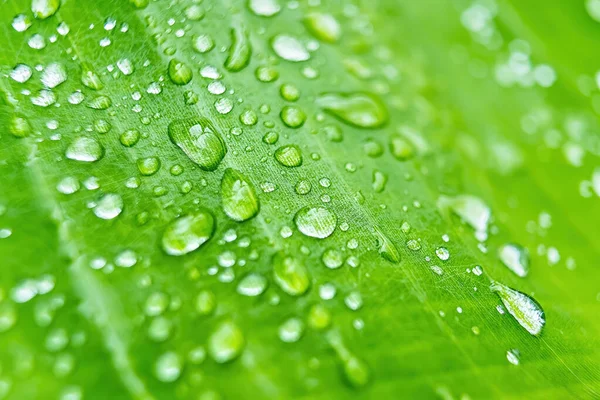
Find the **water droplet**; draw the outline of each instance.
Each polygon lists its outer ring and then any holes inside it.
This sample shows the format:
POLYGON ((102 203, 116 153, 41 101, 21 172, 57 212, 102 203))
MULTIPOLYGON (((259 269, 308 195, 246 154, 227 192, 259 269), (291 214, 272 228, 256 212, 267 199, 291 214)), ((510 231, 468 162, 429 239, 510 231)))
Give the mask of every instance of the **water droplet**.
POLYGON ((13 69, 10 74, 10 77, 15 81, 20 83, 24 83, 29 80, 32 75, 33 71, 32 71, 31 67, 25 64, 17 64, 13 69))
POLYGON ((364 386, 369 382, 370 378, 369 370, 366 364, 348 350, 342 341, 339 332, 332 330, 327 333, 327 340, 333 348, 338 356, 342 364, 344 376, 349 384, 354 387, 360 387, 364 386))
POLYGON ((379 254, 385 259, 393 263, 399 263, 401 258, 399 253, 396 247, 387 237, 381 230, 377 225, 374 229, 377 236, 379 254))
POLYGON ((170 223, 165 230, 162 237, 162 248, 168 255, 179 256, 189 253, 197 249, 212 237, 215 227, 215 222, 211 213, 205 210, 199 211, 193 214, 183 216, 170 223))
POLYGON ((265 17, 269 17, 274 15, 278 13, 281 8, 277 0, 248 0, 248 8, 256 15, 265 17))
POLYGON ((145 158, 137 159, 137 166, 140 173, 145 176, 150 176, 155 174, 159 170, 161 166, 161 160, 157 157, 149 157, 145 158))
POLYGON ((308 323, 310 327, 316 330, 322 330, 326 328, 330 325, 331 321, 331 315, 327 308, 321 304, 316 304, 311 307, 308 316, 308 323))
POLYGON ((385 106, 380 99, 371 94, 363 93, 325 93, 318 96, 316 100, 316 105, 346 123, 356 127, 372 129, 381 127, 387 123, 388 119, 388 114, 385 106))
POLYGON ((360 293, 356 291, 354 291, 350 293, 345 297, 344 302, 349 309, 355 311, 361 308, 363 304, 363 302, 362 297, 360 293))
POLYGON ((300 195, 304 195, 308 194, 311 190, 312 186, 310 182, 304 179, 301 180, 296 183, 295 188, 296 193, 300 195))
POLYGON ((236 221, 242 222, 254 217, 259 213, 259 201, 253 186, 247 178, 242 174, 234 169, 229 168, 225 170, 221 183, 221 193, 223 210, 227 216, 236 221))
POLYGON ((299 210, 294 217, 294 221, 299 231, 307 236, 321 239, 329 237, 335 229, 337 224, 337 217, 330 211, 323 207, 311 207, 307 206, 299 210))
POLYGON ((31 132, 31 127, 27 119, 19 116, 13 116, 10 123, 9 128, 10 133, 14 136, 18 138, 22 138, 28 136, 31 132))
POLYGON ((520 277, 526 277, 529 271, 530 261, 528 250, 519 245, 508 243, 500 247, 498 251, 498 255, 503 264, 520 277))
POLYGON ((344 257, 342 252, 338 250, 334 249, 328 249, 324 251, 322 257, 322 261, 327 268, 334 269, 340 268, 343 265, 344 257))
POLYGON ((193 49, 199 53, 202 54, 206 53, 213 49, 215 45, 213 39, 209 35, 205 34, 199 34, 201 35, 194 36, 192 40, 193 40, 193 49))
POLYGON ((282 165, 286 167, 297 167, 301 165, 303 161, 302 154, 299 147, 295 145, 286 145, 281 147, 276 150, 274 155, 276 160, 282 165))
POLYGON ((449 259, 450 255, 449 251, 444 247, 438 247, 435 252, 437 256, 440 260, 445 261, 449 259))
POLYGON ((237 287, 237 292, 242 295, 252 297, 258 296, 264 292, 266 288, 268 283, 266 278, 262 275, 257 273, 250 273, 243 278, 239 283, 237 287))
POLYGON ((545 324, 545 314, 540 304, 528 295, 508 287, 496 281, 492 281, 490 289, 498 294, 504 305, 509 312, 517 321, 517 322, 531 334, 536 336, 540 334, 545 324))
POLYGON ((94 98, 90 101, 87 103, 87 107, 98 110, 104 110, 108 108, 112 105, 112 102, 110 98, 104 95, 101 95, 94 98))
POLYGON ((256 77, 259 81, 264 82, 272 82, 276 80, 279 76, 279 75, 278 71, 274 68, 269 66, 261 66, 256 69, 255 74, 256 77))
POLYGON ((212 314, 216 307, 217 303, 215 295, 211 291, 203 290, 198 295, 196 298, 195 308, 198 313, 202 316, 206 316, 212 314))
POLYGON ((123 208, 123 201, 120 195, 112 193, 109 193, 100 198, 96 205, 93 209, 94 214, 98 217, 105 220, 110 220, 116 218, 122 212, 123 208))
POLYGON ((247 32, 241 27, 237 27, 232 29, 230 33, 231 41, 231 45, 229 49, 229 53, 224 65, 227 70, 234 72, 240 71, 248 65, 252 51, 249 38, 248 39, 247 32))
POLYGON ((306 114, 302 110, 297 107, 293 106, 284 106, 281 111, 280 115, 282 120, 286 126, 290 127, 295 129, 301 127, 304 123, 306 119, 306 114))
POLYGON ((239 356, 243 350, 245 343, 244 335, 238 326, 232 321, 227 320, 219 324, 208 339, 208 351, 212 358, 218 363, 225 363, 233 360, 239 356))
POLYGON ((272 263, 273 267, 274 279, 278 286, 286 293, 292 296, 299 296, 305 293, 310 288, 310 278, 307 268, 297 259, 279 252, 274 255, 272 263))
POLYGON ((23 32, 27 30, 32 24, 30 17, 24 14, 19 14, 14 17, 14 18, 12 22, 12 27, 18 32, 23 32))
POLYGON ((78 137, 68 147, 65 154, 68 159, 84 162, 94 162, 100 160, 104 155, 104 148, 98 141, 92 138, 84 137, 78 137))
POLYGON ((67 80, 67 72, 65 68, 62 64, 56 63, 50 63, 44 70, 41 76, 41 81, 46 87, 51 89, 56 87, 67 80))
POLYGON ((103 88, 103 84, 101 79, 99 75, 93 70, 91 66, 84 64, 81 79, 82 84, 91 89, 95 90, 99 90, 103 88))
POLYGON ((31 10, 35 18, 40 19, 45 19, 55 14, 60 6, 60 0, 32 0, 31 6, 31 10))
POLYGON ((122 73, 127 76, 132 74, 135 70, 135 68, 132 62, 127 58, 122 58, 117 61, 117 66, 122 73))
POLYGON ((311 34, 321 41, 332 43, 338 41, 341 35, 341 27, 337 20, 332 15, 318 12, 310 12, 304 19, 305 26, 311 34))
POLYGON ((280 340, 286 343, 292 343, 296 342, 301 338, 304 331, 304 324, 301 319, 295 318, 290 318, 283 323, 279 328, 279 336, 280 340))
POLYGON ((156 362, 154 371, 157 379, 163 382, 172 382, 176 381, 179 377, 181 373, 182 367, 182 359, 175 353, 170 351, 161 355, 156 362))
POLYGON ((179 85, 185 85, 189 83, 192 79, 193 73, 191 68, 185 64, 173 58, 169 63, 168 68, 168 73, 169 77, 174 84, 179 85))
POLYGON ((458 195, 460 196, 453 197, 441 196, 438 200, 437 204, 439 208, 443 210, 448 209, 452 210, 454 213, 478 232, 487 232, 487 228, 491 217, 491 212, 489 208, 480 198, 470 195, 458 195))
POLYGON ((275 36, 271 42, 271 46, 276 54, 283 59, 288 61, 297 62, 305 61, 310 59, 310 54, 302 43, 294 37, 283 34, 275 36))
POLYGON ((283 99, 289 101, 293 101, 291 102, 298 100, 300 96, 300 92, 298 88, 292 84, 282 84, 280 88, 280 94, 283 99))
POLYGON ((378 170, 374 170, 373 172, 372 183, 373 190, 378 193, 382 192, 385 188, 388 180, 388 178, 386 174, 378 170))
POLYGON ((390 151, 395 158, 400 161, 405 161, 413 157, 415 153, 414 146, 406 139, 400 136, 393 136, 390 141, 390 151))
POLYGON ((507 351, 506 356, 507 360, 513 365, 519 365, 520 361, 519 356, 520 358, 519 351, 516 349, 511 349, 507 351))
POLYGON ((126 147, 133 147, 138 142, 140 138, 140 134, 138 130, 134 129, 130 129, 122 133, 119 138, 122 145, 126 147))
POLYGON ((224 157, 227 151, 225 144, 221 137, 207 120, 198 118, 187 118, 189 119, 176 120, 169 124, 168 131, 171 141, 179 147, 192 161, 200 166, 203 170, 212 171, 216 169, 224 157))

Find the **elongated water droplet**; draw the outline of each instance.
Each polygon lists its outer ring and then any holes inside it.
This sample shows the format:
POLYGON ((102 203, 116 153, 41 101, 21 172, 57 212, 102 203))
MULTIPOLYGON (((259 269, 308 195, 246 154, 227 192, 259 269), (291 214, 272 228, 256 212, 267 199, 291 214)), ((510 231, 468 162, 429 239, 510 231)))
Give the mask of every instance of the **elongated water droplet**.
POLYGON ((200 166, 203 170, 212 171, 216 169, 224 157, 227 151, 225 144, 221 137, 207 120, 198 118, 187 118, 189 119, 176 120, 169 124, 168 129, 169 136, 172 142, 178 146, 192 161, 200 166))
POLYGON ((185 85, 189 83, 192 79, 193 75, 191 68, 185 64, 173 58, 169 63, 168 69, 168 73, 169 77, 174 84, 179 85, 185 85))
POLYGON ((31 132, 31 127, 27 119, 19 116, 13 116, 10 123, 9 128, 10 133, 14 136, 18 138, 22 138, 28 136, 31 132))
POLYGON ((32 0, 31 7, 32 12, 35 18, 40 19, 45 19, 55 14, 60 6, 60 0, 32 0))
POLYGON ((301 261, 293 257, 285 255, 284 253, 279 252, 274 255, 272 263, 273 267, 274 279, 278 286, 286 293, 292 296, 299 296, 305 293, 310 288, 310 277, 307 269, 301 261))
POLYGON ((236 221, 245 221, 257 215, 259 211, 259 201, 253 186, 247 178, 238 171, 229 168, 226 169, 221 182, 221 193, 223 210, 227 216, 236 221))
POLYGON ((256 273, 250 273, 243 278, 239 283, 237 287, 237 292, 242 295, 252 297, 258 296, 264 292, 267 287, 268 283, 267 279, 263 275, 256 273))
POLYGON ((280 116, 285 125, 289 127, 294 129, 299 128, 303 125, 306 120, 306 115, 300 108, 293 106, 284 106, 281 111, 280 116))
POLYGON ((321 41, 332 43, 338 41, 341 35, 341 27, 337 20, 332 15, 318 12, 311 12, 305 17, 304 22, 306 27, 311 34, 321 41))
POLYGON ((526 277, 529 271, 530 260, 528 251, 520 245, 510 243, 503 245, 499 248, 498 253, 500 259, 504 265, 517 275, 521 277, 526 277))
POLYGON ((229 49, 229 53, 224 65, 227 70, 234 72, 240 71, 248 65, 252 51, 249 39, 247 33, 243 27, 236 27, 232 29, 230 34, 231 38, 231 44, 229 49))
POLYGON ((378 193, 382 192, 385 188, 388 180, 388 178, 386 174, 378 170, 374 170, 372 180, 373 178, 372 184, 373 190, 378 193))
POLYGON ((112 101, 109 97, 104 95, 101 95, 94 98, 89 102, 87 103, 87 107, 97 110, 104 110, 108 108, 112 105, 112 101))
POLYGON ((243 350, 245 345, 245 341, 243 333, 241 330, 233 321, 228 320, 219 324, 219 325, 213 332, 209 338, 208 343, 208 351, 212 358, 218 363, 225 363, 234 360, 240 355, 243 350))
POLYGON ((307 236, 321 239, 329 237, 335 229, 337 224, 337 217, 330 211, 326 208, 322 207, 311 207, 307 206, 299 210, 294 217, 294 221, 299 231, 307 236))
POLYGON ((327 340, 335 351, 342 364, 343 373, 346 380, 352 387, 363 387, 370 381, 370 373, 367 365, 350 351, 343 342, 340 333, 334 330, 330 330, 326 336, 327 340))
POLYGON ((94 162, 100 160, 104 154, 104 148, 98 141, 92 138, 84 137, 79 137, 72 142, 67 149, 65 154, 68 159, 84 162, 94 162))
POLYGON ((162 248, 167 254, 175 256, 180 256, 191 252, 197 249, 212 237, 215 227, 215 222, 212 215, 209 211, 203 210, 192 214, 183 216, 170 223, 165 230, 162 237, 162 248))
POLYGON ((271 45, 275 53, 284 60, 295 62, 305 61, 310 59, 310 54, 302 43, 297 38, 283 34, 275 36, 271 42, 271 45))
POLYGON ((155 374, 156 378, 162 382, 172 382, 176 381, 179 377, 181 373, 182 367, 182 361, 180 357, 175 353, 170 351, 165 353, 158 358, 155 365, 155 374))
POLYGON ((379 227, 375 226, 374 229, 377 236, 379 254, 385 259, 393 263, 399 263, 401 259, 400 254, 397 249, 395 245, 391 242, 379 227))
POLYGON ((390 141, 390 151, 395 158, 400 161, 405 161, 413 157, 415 153, 415 149, 413 145, 406 139, 400 136, 393 136, 390 141))
POLYGON ((286 145, 281 147, 276 150, 274 155, 276 160, 282 165, 286 167, 297 167, 301 165, 303 161, 302 155, 301 151, 298 146, 294 145, 286 145))
POLYGON ((93 70, 91 66, 84 64, 82 73, 81 78, 81 82, 87 87, 94 90, 99 90, 103 88, 103 83, 99 75, 93 70))
POLYGON ((279 12, 281 8, 277 0, 248 0, 248 7, 255 15, 267 17, 273 16, 279 12))
POLYGON ((505 307, 521 326, 527 330, 531 334, 536 336, 540 334, 545 324, 545 314, 540 304, 529 296, 519 291, 510 288, 496 281, 492 281, 490 289, 498 294, 505 307))
POLYGON ((318 96, 316 100, 316 105, 346 123, 361 128, 367 128, 369 129, 381 127, 387 123, 388 119, 388 115, 386 107, 380 99, 371 94, 363 93, 325 93, 318 96))

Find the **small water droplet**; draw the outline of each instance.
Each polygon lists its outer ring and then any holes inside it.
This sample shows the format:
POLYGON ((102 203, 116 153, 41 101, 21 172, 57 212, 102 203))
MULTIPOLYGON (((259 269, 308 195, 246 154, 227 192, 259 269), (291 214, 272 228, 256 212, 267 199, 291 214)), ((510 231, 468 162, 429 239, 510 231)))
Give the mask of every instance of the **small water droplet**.
POLYGON ((337 223, 337 219, 335 215, 325 207, 312 207, 308 206, 299 210, 294 217, 294 221, 299 231, 305 235, 311 237, 322 239, 329 237, 335 230, 337 223))
POLYGON ((162 237, 162 248, 168 255, 179 256, 189 253, 197 249, 212 237, 215 227, 215 222, 211 213, 205 210, 199 211, 193 214, 183 216, 170 223, 165 230, 162 237))
POLYGON ((297 62, 305 61, 310 59, 310 54, 302 43, 296 38, 285 34, 281 34, 274 37, 271 42, 271 45, 275 53, 281 58, 288 61, 297 62))
POLYGON ((109 193, 100 198, 96 205, 93 209, 94 214, 98 217, 102 219, 109 220, 116 218, 122 212, 123 208, 123 201, 120 195, 112 193, 109 193))
POLYGON ((286 293, 292 296, 299 296, 305 293, 310 288, 310 277, 307 269, 301 261, 295 258, 279 252, 274 255, 272 263, 273 267, 274 279, 278 286, 286 293))
POLYGON ((250 60, 252 50, 249 38, 248 39, 247 33, 243 27, 235 27, 231 29, 230 35, 231 39, 231 44, 229 49, 229 53, 224 65, 227 70, 234 72, 238 72, 247 66, 250 60))
POLYGON ((218 363, 225 363, 236 359, 241 353, 245 345, 244 335, 238 326, 233 321, 227 320, 220 323, 210 336, 208 340, 208 351, 212 358, 218 363))
POLYGON ((303 160, 301 151, 299 147, 295 145, 286 145, 281 147, 276 150, 274 155, 276 160, 283 166, 292 168, 302 165, 303 160))
POLYGON ((101 159, 104 155, 104 148, 98 141, 92 138, 84 137, 78 137, 67 148, 65 155, 68 159, 84 162, 95 162, 101 159))
POLYGON ((223 209, 226 215, 232 219, 240 222, 245 221, 257 215, 259 211, 259 201, 253 186, 247 178, 238 171, 230 168, 226 169, 221 182, 221 194, 223 209))
POLYGON ((339 40, 341 33, 341 27, 337 20, 332 15, 318 12, 309 12, 304 19, 304 23, 309 32, 318 39, 326 42, 333 43, 339 40))
POLYGON ((188 66, 182 62, 175 59, 173 59, 169 62, 168 69, 168 73, 169 77, 174 84, 179 85, 185 85, 189 83, 192 79, 193 75, 192 69, 188 66))

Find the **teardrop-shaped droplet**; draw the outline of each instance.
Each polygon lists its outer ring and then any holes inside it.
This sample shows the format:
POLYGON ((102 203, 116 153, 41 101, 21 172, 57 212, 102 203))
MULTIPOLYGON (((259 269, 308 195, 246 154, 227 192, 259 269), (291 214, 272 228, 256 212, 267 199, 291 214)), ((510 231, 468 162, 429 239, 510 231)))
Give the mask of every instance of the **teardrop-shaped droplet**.
POLYGON ((162 248, 167 254, 175 256, 180 256, 191 252, 197 249, 212 237, 215 227, 215 223, 214 218, 210 212, 205 210, 201 210, 193 214, 183 216, 178 218, 169 224, 165 230, 162 237, 162 248))
POLYGON ((259 201, 254 188, 250 181, 240 172, 230 168, 226 169, 221 182, 221 194, 223 210, 227 216, 236 221, 245 221, 257 215, 259 211, 259 201))
POLYGON ((175 59, 172 59, 169 63, 168 69, 168 73, 169 77, 174 84, 179 85, 185 85, 189 83, 192 79, 193 75, 192 69, 188 66, 182 62, 175 59))
POLYGON ((281 58, 288 61, 297 62, 305 61, 310 59, 310 54, 302 42, 300 42, 297 38, 283 34, 275 36, 271 42, 271 45, 275 53, 281 58))
POLYGON ((339 23, 332 15, 318 12, 312 12, 307 14, 304 20, 305 25, 309 32, 318 39, 326 42, 333 43, 339 40, 341 33, 341 27, 339 23))
POLYGON ((31 10, 35 18, 40 19, 45 19, 55 14, 60 6, 60 0, 32 0, 31 6, 31 10))
POLYGON ((273 263, 273 267, 274 279, 278 286, 286 293, 292 296, 299 296, 305 293, 310 286, 310 277, 307 269, 301 261, 293 257, 285 255, 284 253, 279 252, 274 255, 272 263, 273 263))
POLYGON ((383 232, 377 225, 374 229, 377 236, 379 254, 385 259, 393 263, 399 263, 401 259, 400 253, 398 251, 396 247, 383 232))
POLYGON ((519 245, 518 244, 508 243, 500 247, 498 251, 498 255, 503 264, 520 277, 526 277, 529 271, 530 261, 528 250, 519 245))
POLYGON ((281 147, 276 150, 274 155, 276 160, 282 165, 286 167, 297 167, 302 165, 303 160, 301 151, 298 146, 294 145, 286 145, 281 147))
POLYGON ((388 113, 386 107, 380 99, 371 94, 365 93, 325 93, 318 96, 315 103, 321 108, 346 123, 361 128, 366 128, 371 129, 381 127, 387 123, 388 119, 388 113))
POLYGON ((91 66, 84 64, 82 73, 81 78, 81 82, 87 87, 94 90, 99 90, 103 88, 103 83, 99 75, 93 70, 91 66))
POLYGON ((519 291, 510 288, 496 281, 492 281, 490 289, 498 294, 505 307, 521 326, 527 330, 531 334, 536 336, 540 334, 545 324, 545 314, 540 304, 529 296, 519 291))
POLYGON ((299 210, 294 217, 294 221, 299 231, 307 236, 321 239, 329 237, 335 230, 337 223, 337 216, 325 207, 312 207, 308 206, 299 210))
POLYGON ((208 340, 208 351, 212 358, 218 363, 225 363, 234 360, 240 355, 243 350, 245 345, 245 341, 243 333, 241 330, 233 321, 228 320, 219 324, 217 328, 213 331, 208 340))
POLYGON ((192 161, 200 166, 203 170, 212 171, 216 169, 224 157, 227 151, 225 144, 218 133, 207 120, 198 118, 187 118, 189 119, 176 120, 169 124, 168 129, 169 136, 172 142, 178 146, 192 161))
POLYGON ((79 137, 72 142, 67 149, 65 154, 68 159, 84 162, 94 162, 100 160, 104 154, 104 148, 98 141, 92 138, 84 137, 79 137))
POLYGON ((231 30, 231 44, 229 49, 229 53, 224 65, 227 70, 234 72, 240 71, 248 65, 252 51, 250 41, 244 28, 242 27, 236 27, 231 30))

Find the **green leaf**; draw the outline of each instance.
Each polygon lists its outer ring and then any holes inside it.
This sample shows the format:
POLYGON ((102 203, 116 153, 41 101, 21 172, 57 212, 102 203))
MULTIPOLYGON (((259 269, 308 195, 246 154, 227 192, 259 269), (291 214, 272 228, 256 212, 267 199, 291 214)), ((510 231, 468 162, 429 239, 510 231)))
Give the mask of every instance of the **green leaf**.
POLYGON ((0 107, 0 398, 21 399, 402 398, 598 398, 600 394, 600 271, 600 137, 598 84, 600 21, 599 2, 433 1, 287 2, 280 0, 173 1, 7 0, 1 5, 0 107))

